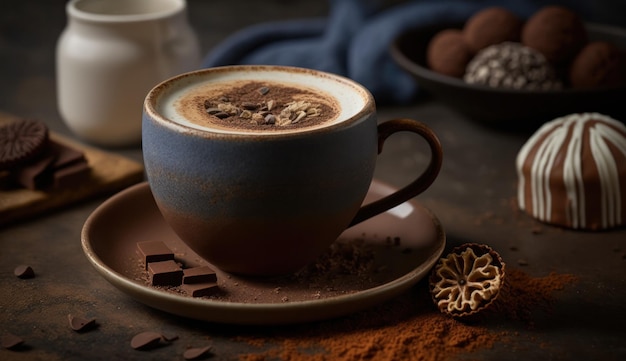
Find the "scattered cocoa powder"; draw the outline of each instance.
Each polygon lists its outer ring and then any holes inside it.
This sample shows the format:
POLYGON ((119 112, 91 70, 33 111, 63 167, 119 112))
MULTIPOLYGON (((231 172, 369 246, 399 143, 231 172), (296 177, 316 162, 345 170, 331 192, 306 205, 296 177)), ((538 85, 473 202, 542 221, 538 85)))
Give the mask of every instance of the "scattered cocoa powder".
POLYGON ((256 336, 241 336, 236 338, 260 350, 240 355, 239 361, 256 361, 270 359, 297 361, 397 360, 436 361, 445 360, 457 355, 491 348, 497 343, 514 342, 514 337, 508 332, 486 327, 482 322, 491 317, 502 317, 514 321, 520 321, 529 326, 533 325, 531 310, 549 310, 554 300, 553 292, 561 290, 576 281, 576 277, 569 274, 551 273, 544 277, 535 278, 518 269, 510 269, 507 275, 506 286, 493 308, 481 318, 468 323, 449 317, 437 311, 429 296, 425 282, 421 282, 405 295, 373 309, 349 317, 277 330, 260 338, 256 336))

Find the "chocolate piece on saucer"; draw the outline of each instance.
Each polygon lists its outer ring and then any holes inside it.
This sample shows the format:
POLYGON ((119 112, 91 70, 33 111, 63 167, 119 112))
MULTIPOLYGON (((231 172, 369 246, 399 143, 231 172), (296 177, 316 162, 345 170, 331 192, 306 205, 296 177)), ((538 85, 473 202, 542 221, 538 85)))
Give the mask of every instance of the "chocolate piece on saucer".
POLYGON ((46 125, 39 121, 27 119, 19 119, 0 127, 0 170, 7 170, 23 164, 37 157, 44 149, 48 142, 48 129, 46 125))
POLYGON ((182 284, 180 288, 189 295, 193 297, 200 297, 209 296, 214 294, 218 292, 220 288, 216 282, 210 282, 206 283, 182 284))
POLYGON ((175 261, 171 260, 166 260, 168 261, 152 262, 148 264, 148 271, 150 279, 152 285, 157 286, 176 286, 181 285, 182 281, 183 273, 182 269, 175 261))
POLYGON ((215 270, 207 266, 200 266, 196 267, 188 268, 183 270, 183 284, 192 284, 213 282, 217 282, 217 276, 215 270))
POLYGON ((137 243, 137 253, 141 256, 143 260, 145 265, 145 269, 149 269, 148 268, 149 263, 154 262, 165 261, 170 260, 174 260, 174 254, 166 244, 160 241, 144 241, 137 243))

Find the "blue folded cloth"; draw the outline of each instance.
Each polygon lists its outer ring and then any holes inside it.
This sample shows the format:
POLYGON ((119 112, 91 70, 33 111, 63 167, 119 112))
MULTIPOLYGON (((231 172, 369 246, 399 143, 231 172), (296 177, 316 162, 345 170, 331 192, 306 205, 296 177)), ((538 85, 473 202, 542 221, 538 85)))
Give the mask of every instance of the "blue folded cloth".
MULTIPOLYGON (((480 9, 490 6, 504 6, 524 19, 546 4, 540 0, 510 0, 506 1, 480 0, 417 0, 405 2, 390 8, 378 10, 372 1, 356 0, 329 0, 330 9, 328 17, 265 23, 245 28, 229 37, 212 49, 203 61, 203 67, 211 67, 238 64, 264 64, 297 66, 321 70, 346 76, 362 84, 372 93, 379 104, 404 104, 414 99, 418 93, 418 86, 412 78, 393 61, 388 49, 396 37, 409 28, 444 23, 462 22, 480 9)), ((549 2, 564 5, 583 15, 591 12, 584 0, 549 2)))

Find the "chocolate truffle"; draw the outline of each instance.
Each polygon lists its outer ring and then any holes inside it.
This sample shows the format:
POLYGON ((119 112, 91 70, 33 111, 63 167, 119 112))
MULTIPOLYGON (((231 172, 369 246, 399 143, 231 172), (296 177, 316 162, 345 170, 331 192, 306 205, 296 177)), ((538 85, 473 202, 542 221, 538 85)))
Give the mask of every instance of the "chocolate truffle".
POLYGON ((469 18, 465 24, 463 31, 466 43, 472 52, 475 53, 489 46, 508 41, 515 42, 519 42, 520 40, 523 21, 516 15, 507 9, 500 7, 490 7, 480 11, 469 18))
POLYGON ((618 47, 611 43, 602 41, 595 41, 588 44, 582 49, 574 59, 570 68, 569 75, 570 84, 573 88, 613 87, 623 85, 626 74, 626 64, 623 54, 618 47))
POLYGON ((547 90, 560 89, 563 85, 556 76, 553 68, 541 54, 519 43, 511 42, 505 42, 496 45, 492 45, 480 51, 469 63, 463 78, 468 84, 479 84, 492 87, 531 90, 547 90))
POLYGON ((427 49, 427 61, 428 65, 433 71, 450 76, 459 78, 463 76, 466 66, 473 55, 465 42, 462 31, 457 29, 447 29, 439 32, 431 39, 427 49))
POLYGON ((583 113, 570 115, 555 119, 545 124, 531 136, 518 153, 516 163, 518 178, 518 202, 519 208, 538 220, 547 223, 574 229, 599 230, 616 227, 626 223, 626 125, 608 116, 596 113, 583 113))
POLYGON ((576 13, 562 6, 546 6, 538 11, 528 19, 522 30, 522 34, 521 39, 523 44, 540 52, 553 64, 562 64, 571 61, 587 42, 587 32, 584 24, 582 20, 576 13))

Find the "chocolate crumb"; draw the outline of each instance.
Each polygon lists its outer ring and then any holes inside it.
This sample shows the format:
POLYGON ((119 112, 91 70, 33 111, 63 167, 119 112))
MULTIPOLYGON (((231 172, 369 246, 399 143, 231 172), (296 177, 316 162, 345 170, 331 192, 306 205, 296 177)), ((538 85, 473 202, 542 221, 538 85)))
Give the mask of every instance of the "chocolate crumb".
POLYGON ((133 337, 130 344, 133 349, 140 350, 145 350, 154 348, 159 345, 162 338, 162 335, 159 333, 151 331, 146 331, 138 334, 133 337))
POLYGON ((83 332, 91 330, 95 328, 97 324, 95 318, 86 319, 86 318, 79 317, 69 314, 68 317, 69 324, 72 330, 79 332, 83 332))
POLYGON ((14 273, 18 278, 25 279, 33 278, 36 276, 32 267, 27 265, 19 265, 14 269, 14 273))
POLYGON ((11 334, 4 334, 0 340, 1 347, 10 350, 15 350, 24 343, 24 340, 18 336, 11 334))
POLYGON ((206 347, 196 348, 190 348, 186 350, 183 354, 184 359, 187 360, 194 360, 199 358, 208 354, 208 353, 211 349, 211 346, 204 346, 206 347))

